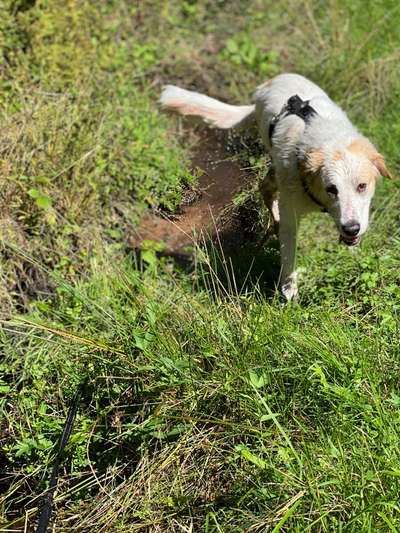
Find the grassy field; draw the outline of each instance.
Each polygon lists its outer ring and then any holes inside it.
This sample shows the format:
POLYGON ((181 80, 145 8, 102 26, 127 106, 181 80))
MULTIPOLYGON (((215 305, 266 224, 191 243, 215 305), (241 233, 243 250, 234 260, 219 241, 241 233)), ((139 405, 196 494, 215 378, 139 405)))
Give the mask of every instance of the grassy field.
POLYGON ((197 182, 189 164, 190 144, 196 141, 190 125, 159 114, 156 102, 163 82, 173 82, 237 103, 247 103, 256 84, 282 71, 297 71, 313 79, 331 94, 386 156, 394 177, 400 166, 397 144, 400 134, 400 8, 397 0, 323 0, 169 1, 3 0, 0 27, 0 109, 2 125, 0 140, 0 440, 0 531, 33 531, 38 517, 38 498, 48 486, 58 440, 70 402, 80 381, 88 379, 61 471, 55 501, 54 532, 106 532, 342 532, 400 532, 400 372, 399 321, 400 194, 397 180, 379 182, 370 231, 354 254, 338 244, 333 224, 318 214, 302 226, 298 261, 304 275, 299 303, 284 306, 280 296, 256 282, 241 286, 231 271, 228 285, 208 265, 207 253, 199 249, 197 267, 188 274, 167 258, 158 258, 151 244, 139 260, 128 248, 129 236, 146 208, 172 213, 181 201, 183 191, 197 182))

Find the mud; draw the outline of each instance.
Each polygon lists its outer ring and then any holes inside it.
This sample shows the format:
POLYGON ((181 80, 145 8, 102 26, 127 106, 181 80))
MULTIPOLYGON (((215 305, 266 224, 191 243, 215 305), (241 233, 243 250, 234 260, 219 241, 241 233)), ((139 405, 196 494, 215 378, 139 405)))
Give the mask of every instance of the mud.
POLYGON ((231 204, 234 197, 254 176, 242 169, 240 164, 228 152, 226 148, 226 140, 215 132, 203 135, 198 143, 192 158, 193 168, 200 171, 198 182, 198 191, 193 202, 189 205, 183 205, 176 216, 171 218, 150 213, 145 214, 135 234, 132 238, 131 245, 138 250, 144 240, 160 241, 164 243, 164 255, 171 255, 191 253, 187 250, 206 238, 214 239, 221 236, 221 231, 226 233, 233 220, 222 216, 226 209, 231 204))

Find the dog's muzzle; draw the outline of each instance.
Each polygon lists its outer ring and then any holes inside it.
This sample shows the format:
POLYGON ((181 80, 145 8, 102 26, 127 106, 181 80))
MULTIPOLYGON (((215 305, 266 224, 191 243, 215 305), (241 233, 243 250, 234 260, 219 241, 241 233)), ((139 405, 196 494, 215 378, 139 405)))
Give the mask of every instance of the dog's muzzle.
POLYGON ((349 246, 353 246, 357 244, 360 240, 359 231, 360 233, 360 225, 356 220, 351 220, 345 224, 341 225, 341 241, 345 243, 345 244, 349 246))

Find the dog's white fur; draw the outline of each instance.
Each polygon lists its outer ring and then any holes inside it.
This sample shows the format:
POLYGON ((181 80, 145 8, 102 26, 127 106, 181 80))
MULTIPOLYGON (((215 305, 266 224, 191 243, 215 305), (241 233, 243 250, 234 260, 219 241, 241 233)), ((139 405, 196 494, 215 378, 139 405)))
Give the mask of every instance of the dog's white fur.
POLYGON ((254 94, 255 105, 237 106, 229 105, 204 95, 169 85, 164 88, 160 101, 163 108, 187 115, 200 117, 212 126, 223 129, 242 127, 256 119, 265 145, 271 156, 274 175, 270 174, 262 187, 264 198, 279 226, 282 270, 281 275, 282 292, 287 299, 295 298, 298 292, 295 265, 297 230, 300 219, 307 213, 321 209, 304 189, 305 181, 312 196, 322 203, 334 220, 342 238, 349 245, 357 244, 362 234, 367 230, 370 203, 374 193, 376 180, 380 174, 385 176, 389 175, 382 157, 368 139, 362 136, 352 124, 345 113, 332 101, 324 91, 311 81, 297 74, 282 74, 259 86, 254 94), (297 115, 282 116, 275 125, 271 142, 269 135, 270 122, 279 114, 290 97, 297 94, 302 100, 309 100, 311 106, 317 113, 307 123, 297 115), (359 228, 358 235, 350 236, 345 229, 354 228, 354 224, 359 228))

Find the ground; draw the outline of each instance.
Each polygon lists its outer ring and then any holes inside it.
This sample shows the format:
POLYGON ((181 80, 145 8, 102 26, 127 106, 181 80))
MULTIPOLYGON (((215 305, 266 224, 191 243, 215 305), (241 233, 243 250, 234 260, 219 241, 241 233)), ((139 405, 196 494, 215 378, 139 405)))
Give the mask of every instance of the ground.
POLYGON ((269 1, 165 1, 3 0, 0 27, 0 105, 2 121, 0 148, 0 274, 1 526, 4 531, 34 531, 38 516, 39 496, 47 489, 68 407, 79 383, 86 383, 60 472, 52 520, 54 531, 243 532, 383 532, 400 530, 400 471, 399 309, 400 199, 398 190, 400 115, 400 10, 397 0, 269 1), (242 238, 228 256, 218 241, 191 251, 190 260, 164 255, 160 245, 149 238, 135 251, 138 223, 150 213, 173 219, 190 197, 197 198, 202 172, 189 161, 206 134, 197 126, 161 114, 156 103, 162 85, 167 82, 194 88, 233 103, 249 103, 255 85, 282 71, 296 71, 311 78, 329 92, 386 157, 394 179, 380 181, 373 207, 371 227, 360 248, 352 252, 339 244, 332 222, 319 213, 302 226, 298 261, 302 276, 300 302, 286 306, 275 289, 279 257, 256 189, 269 162, 254 139, 232 139, 232 160, 246 173, 245 186, 220 217, 239 223, 242 238))

